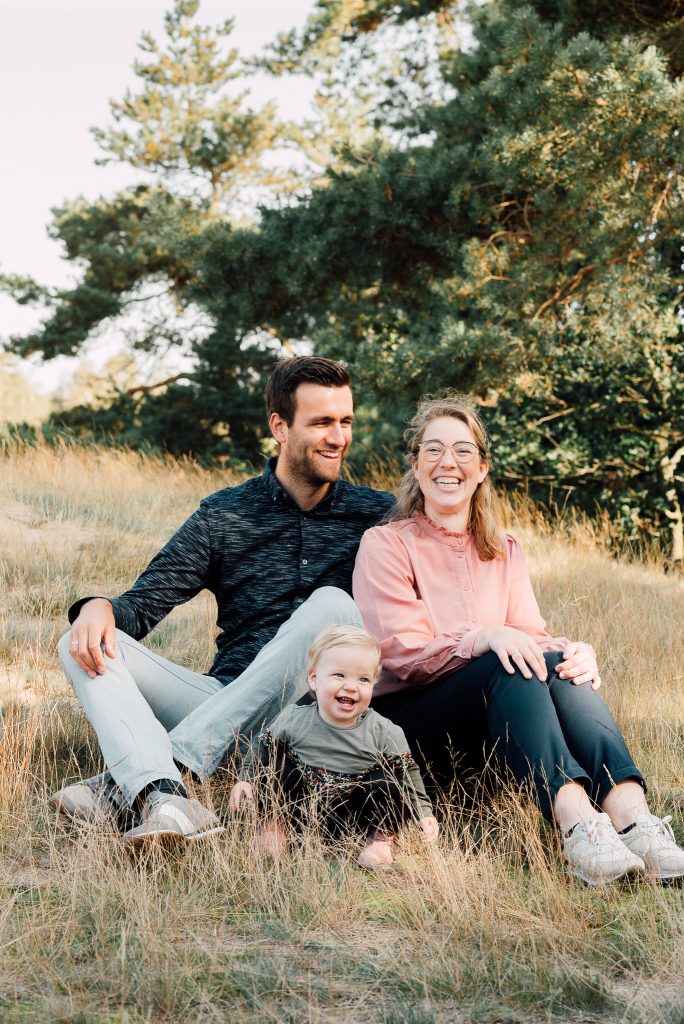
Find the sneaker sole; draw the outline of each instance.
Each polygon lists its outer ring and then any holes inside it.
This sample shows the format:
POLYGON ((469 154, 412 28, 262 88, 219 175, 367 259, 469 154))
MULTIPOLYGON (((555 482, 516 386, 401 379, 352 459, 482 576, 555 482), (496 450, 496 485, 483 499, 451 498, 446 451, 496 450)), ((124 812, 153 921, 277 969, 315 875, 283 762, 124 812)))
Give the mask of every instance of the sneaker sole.
POLYGON ((667 886, 680 886, 684 885, 684 873, 680 872, 671 874, 665 874, 647 871, 646 877, 647 877, 649 881, 657 882, 667 886))
POLYGON ((585 884, 591 886, 599 886, 612 883, 621 880, 634 880, 645 875, 644 869, 638 866, 632 866, 609 877, 605 876, 599 879, 586 877, 581 871, 566 864, 565 869, 568 875, 581 881, 585 884))
POLYGON ((188 835, 172 830, 156 830, 134 836, 124 835, 124 843, 128 848, 135 849, 143 848, 147 845, 154 844, 170 849, 184 842, 196 843, 215 835, 226 831, 225 827, 219 826, 188 835))

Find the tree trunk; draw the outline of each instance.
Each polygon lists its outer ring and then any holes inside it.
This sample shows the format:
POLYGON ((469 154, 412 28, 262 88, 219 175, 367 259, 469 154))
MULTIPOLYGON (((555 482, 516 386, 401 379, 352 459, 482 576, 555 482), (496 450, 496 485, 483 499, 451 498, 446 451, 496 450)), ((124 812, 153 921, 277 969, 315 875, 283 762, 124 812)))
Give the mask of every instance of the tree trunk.
POLYGON ((672 456, 667 455, 662 458, 660 463, 665 489, 665 495, 670 507, 664 512, 670 521, 670 528, 672 532, 672 543, 670 561, 675 568, 684 565, 684 514, 677 490, 676 468, 684 455, 684 445, 676 450, 672 456))

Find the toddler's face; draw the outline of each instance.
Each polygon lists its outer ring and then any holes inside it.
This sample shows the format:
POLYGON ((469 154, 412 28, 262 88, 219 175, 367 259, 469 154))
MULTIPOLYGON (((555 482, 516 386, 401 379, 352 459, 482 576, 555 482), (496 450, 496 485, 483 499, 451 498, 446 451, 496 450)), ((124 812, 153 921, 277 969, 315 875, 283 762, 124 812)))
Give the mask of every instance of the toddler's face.
POLYGON ((319 713, 324 721, 336 727, 347 728, 356 724, 360 715, 368 708, 377 672, 377 663, 371 651, 355 645, 340 645, 325 650, 321 655, 316 666, 309 673, 309 685, 316 695, 319 713))

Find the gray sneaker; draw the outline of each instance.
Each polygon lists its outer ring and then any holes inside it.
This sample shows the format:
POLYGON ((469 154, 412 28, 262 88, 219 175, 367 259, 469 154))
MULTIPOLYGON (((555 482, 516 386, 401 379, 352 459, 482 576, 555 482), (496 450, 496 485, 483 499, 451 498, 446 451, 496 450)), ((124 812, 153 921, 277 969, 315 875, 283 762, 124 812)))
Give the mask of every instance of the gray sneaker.
POLYGON ((677 845, 670 823, 672 819, 669 815, 661 819, 651 814, 639 816, 634 826, 628 832, 620 834, 620 838, 625 846, 634 854, 643 859, 648 877, 658 880, 669 882, 684 878, 684 850, 677 845))
POLYGON ((129 819, 132 813, 127 807, 124 796, 109 773, 104 773, 64 787, 50 797, 49 802, 56 810, 76 824, 83 826, 98 826, 113 825, 119 827, 123 824, 129 827, 136 822, 129 819))
POLYGON ((151 842, 160 841, 168 845, 183 841, 195 841, 204 839, 212 835, 225 831, 216 815, 196 800, 152 790, 147 796, 142 812, 142 824, 127 831, 124 836, 125 844, 132 847, 139 847, 151 842))
POLYGON ((564 836, 564 856, 568 873, 591 885, 601 885, 626 876, 643 874, 645 867, 643 859, 629 850, 618 835, 608 815, 601 813, 576 825, 569 836, 564 836))

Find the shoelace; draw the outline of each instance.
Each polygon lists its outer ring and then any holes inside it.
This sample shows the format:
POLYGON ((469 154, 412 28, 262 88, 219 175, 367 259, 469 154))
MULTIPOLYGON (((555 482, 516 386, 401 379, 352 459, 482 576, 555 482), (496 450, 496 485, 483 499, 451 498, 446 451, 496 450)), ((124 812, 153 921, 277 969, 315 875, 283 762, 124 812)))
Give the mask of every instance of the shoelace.
POLYGON ((668 815, 660 819, 654 816, 651 821, 643 826, 645 830, 649 832, 652 836, 661 835, 670 840, 676 845, 674 833, 671 825, 672 815, 668 815))
POLYGON ((603 842, 609 842, 614 845, 616 838, 619 843, 619 840, 612 828, 610 821, 604 813, 584 823, 586 830, 586 837, 589 842, 597 845, 603 842))

